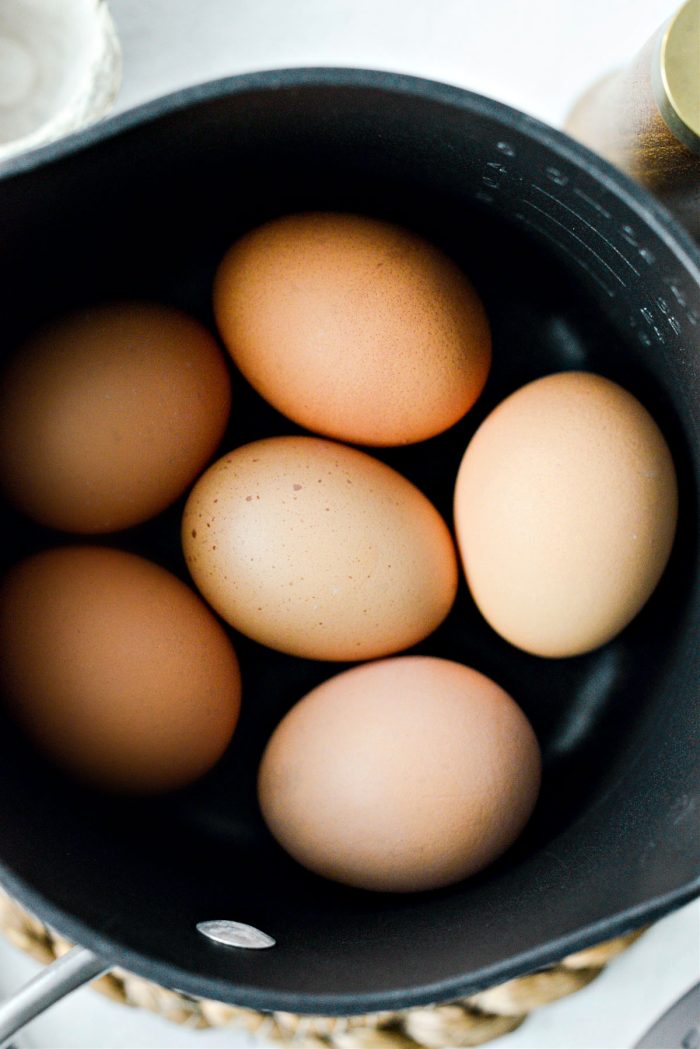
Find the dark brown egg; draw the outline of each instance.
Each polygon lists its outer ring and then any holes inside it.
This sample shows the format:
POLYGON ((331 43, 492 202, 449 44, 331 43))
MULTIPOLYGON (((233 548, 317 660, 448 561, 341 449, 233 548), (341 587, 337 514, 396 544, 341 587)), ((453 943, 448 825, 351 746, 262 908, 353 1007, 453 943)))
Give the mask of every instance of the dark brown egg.
POLYGON ((55 762, 78 778, 109 790, 133 793, 156 793, 186 785, 206 772, 223 755, 236 725, 240 704, 241 683, 237 657, 224 630, 202 602, 185 584, 157 565, 131 554, 99 547, 69 547, 42 552, 13 567, 0 587, 0 686, 11 711, 32 740, 55 762))
POLYGON ((0 488, 19 509, 44 525, 85 535, 122 529, 153 517, 178 498, 206 465, 222 437, 230 409, 230 381, 224 357, 211 334, 198 321, 176 309, 148 303, 125 303, 87 309, 55 322, 40 331, 15 354, 0 384, 0 488))

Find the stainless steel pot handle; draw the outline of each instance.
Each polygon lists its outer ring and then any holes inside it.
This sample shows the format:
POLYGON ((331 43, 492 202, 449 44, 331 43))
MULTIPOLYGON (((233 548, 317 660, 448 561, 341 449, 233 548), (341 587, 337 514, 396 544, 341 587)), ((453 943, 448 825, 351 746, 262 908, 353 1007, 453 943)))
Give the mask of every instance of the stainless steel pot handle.
MULTIPOLYGON (((0 1049, 5 1049, 12 1036, 33 1019, 52 1005, 83 985, 107 972, 112 967, 103 958, 86 948, 76 946, 42 970, 22 988, 8 999, 0 1004, 0 1049)), ((197 923, 197 932, 209 940, 223 948, 249 950, 270 949, 276 942, 272 936, 249 924, 227 919, 217 919, 197 923)))
POLYGON ((104 960, 87 948, 74 947, 35 976, 22 988, 8 999, 0 1004, 0 1049, 8 1044, 9 1039, 30 1021, 61 999, 84 984, 104 974, 110 967, 104 960))

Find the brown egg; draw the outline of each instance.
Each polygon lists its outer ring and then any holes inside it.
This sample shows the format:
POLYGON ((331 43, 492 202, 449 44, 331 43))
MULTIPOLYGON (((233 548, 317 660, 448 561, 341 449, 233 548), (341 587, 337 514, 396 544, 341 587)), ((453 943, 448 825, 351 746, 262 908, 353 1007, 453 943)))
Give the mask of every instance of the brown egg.
POLYGON ((540 756, 537 740, 526 716, 502 688, 475 670, 441 658, 406 656, 358 666, 323 683, 292 708, 271 737, 260 765, 258 792, 263 815, 273 836, 297 861, 318 874, 352 886, 373 890, 403 892, 442 887, 482 870, 508 848, 523 829, 535 804, 540 784, 540 756))
POLYGON ((467 412, 482 391, 490 366, 491 342, 489 325, 481 302, 467 277, 445 254, 409 230, 375 219, 346 214, 304 213, 276 219, 249 233, 232 246, 219 267, 214 288, 214 305, 218 328, 236 364, 257 390, 282 413, 311 430, 343 440, 377 446, 406 444, 426 439, 452 426, 467 412))
POLYGON ((458 573, 455 551, 447 526, 431 503, 414 485, 388 466, 360 451, 316 437, 280 437, 253 442, 221 458, 198 480, 186 504, 182 532, 184 552, 192 577, 203 596, 228 622, 250 637, 280 651, 316 659, 347 660, 371 658, 404 649, 430 634, 448 614, 455 597, 458 573))
POLYGON ((54 549, 31 557, 10 570, 0 589, 0 683, 6 703, 31 738, 55 762, 75 776, 107 790, 151 794, 183 786, 205 773, 225 751, 236 725, 240 703, 240 676, 236 654, 222 627, 198 597, 179 580, 160 567, 137 556, 109 549, 85 546, 54 549))
POLYGON ((647 601, 665 568, 673 542, 677 515, 677 489, 673 462, 664 438, 646 409, 626 390, 599 375, 567 371, 539 379, 514 392, 489 415, 470 442, 460 468, 455 493, 455 523, 467 580, 477 605, 492 627, 514 645, 539 656, 562 657, 585 653, 607 642, 626 626, 647 601))
POLYGON ((125 528, 152 517, 177 499, 205 466, 222 437, 230 409, 230 383, 225 359, 211 334, 194 319, 176 309, 145 303, 123 303, 83 310, 45 327, 14 355, 0 386, 0 488, 19 509, 44 525, 79 533, 102 533, 125 528))

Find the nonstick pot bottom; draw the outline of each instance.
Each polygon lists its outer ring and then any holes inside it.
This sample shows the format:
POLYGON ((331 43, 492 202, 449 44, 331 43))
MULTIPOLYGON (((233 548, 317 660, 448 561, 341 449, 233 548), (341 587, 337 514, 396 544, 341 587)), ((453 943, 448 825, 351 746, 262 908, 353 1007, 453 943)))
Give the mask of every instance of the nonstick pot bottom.
MULTIPOLYGON (((569 955, 557 964, 448 1004, 346 1017, 300 1016, 289 1013, 264 1013, 219 1002, 197 999, 162 987, 119 969, 95 981, 93 987, 117 1002, 134 1007, 145 1008, 172 1022, 199 1029, 213 1027, 244 1029, 270 1043, 349 1049, 408 1049, 482 1045, 517 1029, 533 1010, 574 993, 592 982, 611 960, 627 948, 644 932, 643 928, 569 955)), ((13 944, 43 963, 50 963, 72 946, 0 890, 0 928, 13 944)))

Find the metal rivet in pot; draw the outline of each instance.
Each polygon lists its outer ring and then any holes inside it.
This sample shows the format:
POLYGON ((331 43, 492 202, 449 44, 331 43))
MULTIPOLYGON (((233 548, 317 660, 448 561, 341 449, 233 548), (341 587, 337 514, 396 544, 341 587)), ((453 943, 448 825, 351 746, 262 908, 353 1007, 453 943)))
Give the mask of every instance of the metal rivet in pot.
POLYGON ((273 946, 277 943, 273 937, 250 925, 230 920, 211 920, 198 923, 196 927, 199 932, 214 942, 230 947, 250 949, 265 949, 273 946))

